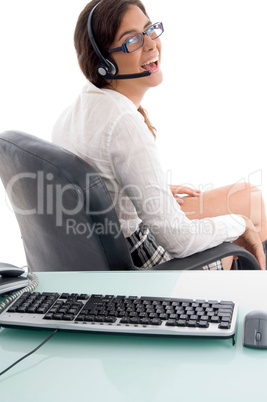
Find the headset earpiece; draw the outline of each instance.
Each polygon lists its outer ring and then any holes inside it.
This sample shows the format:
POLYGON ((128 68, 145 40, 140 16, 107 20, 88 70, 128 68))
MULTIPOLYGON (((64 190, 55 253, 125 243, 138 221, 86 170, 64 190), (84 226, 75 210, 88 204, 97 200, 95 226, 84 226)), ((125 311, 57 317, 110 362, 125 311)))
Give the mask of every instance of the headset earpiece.
POLYGON ((117 67, 116 63, 110 59, 105 58, 105 64, 102 62, 99 63, 98 68, 98 74, 103 77, 105 77, 111 75, 113 76, 116 75, 118 70, 117 67))

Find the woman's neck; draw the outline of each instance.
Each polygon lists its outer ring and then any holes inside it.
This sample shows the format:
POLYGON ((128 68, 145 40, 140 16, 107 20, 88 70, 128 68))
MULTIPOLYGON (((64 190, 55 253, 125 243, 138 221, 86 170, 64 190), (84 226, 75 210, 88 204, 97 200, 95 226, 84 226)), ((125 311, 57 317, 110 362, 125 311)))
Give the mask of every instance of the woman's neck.
POLYGON ((116 81, 111 84, 112 89, 120 93, 125 96, 133 102, 137 109, 138 109, 140 105, 145 94, 144 87, 143 89, 138 91, 138 89, 134 84, 126 86, 127 85, 121 85, 121 81, 116 81))

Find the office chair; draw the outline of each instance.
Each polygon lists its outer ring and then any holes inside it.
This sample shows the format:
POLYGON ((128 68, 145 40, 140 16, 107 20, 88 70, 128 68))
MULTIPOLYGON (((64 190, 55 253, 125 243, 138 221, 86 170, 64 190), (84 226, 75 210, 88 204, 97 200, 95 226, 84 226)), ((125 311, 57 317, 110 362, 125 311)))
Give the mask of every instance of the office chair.
MULTIPOLYGON (((33 272, 44 271, 77 271, 138 270, 133 263, 114 208, 109 194, 103 181, 98 173, 86 162, 72 153, 51 143, 25 133, 14 131, 8 131, 0 135, 0 175, 16 216, 22 236, 28 266, 33 272)), ((173 259, 150 269, 157 270, 191 270, 200 269, 204 266, 221 258, 231 255, 237 255, 245 269, 260 269, 256 260, 250 253, 232 243, 225 243, 219 246, 183 259, 173 259)))

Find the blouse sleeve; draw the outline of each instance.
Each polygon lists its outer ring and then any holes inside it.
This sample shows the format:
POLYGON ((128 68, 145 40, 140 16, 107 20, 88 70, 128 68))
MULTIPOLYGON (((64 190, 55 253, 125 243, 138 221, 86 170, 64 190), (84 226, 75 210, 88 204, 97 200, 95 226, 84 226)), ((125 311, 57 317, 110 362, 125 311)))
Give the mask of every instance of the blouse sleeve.
POLYGON ((165 175, 161 167, 154 138, 145 124, 141 115, 137 111, 137 115, 133 113, 128 113, 120 117, 114 126, 113 132, 110 143, 110 160, 115 177, 126 194, 130 198, 136 209, 138 215, 144 224, 148 226, 159 244, 167 250, 173 257, 182 258, 218 245, 225 241, 232 242, 245 232, 245 220, 240 216, 234 214, 196 220, 189 220, 184 213, 170 191, 165 175))

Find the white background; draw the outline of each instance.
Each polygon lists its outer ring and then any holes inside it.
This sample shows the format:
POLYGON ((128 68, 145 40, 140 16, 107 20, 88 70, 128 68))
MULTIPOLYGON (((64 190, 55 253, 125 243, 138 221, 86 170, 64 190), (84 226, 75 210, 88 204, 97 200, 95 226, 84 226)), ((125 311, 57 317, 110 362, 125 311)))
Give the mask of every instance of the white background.
MULTIPOLYGON (((166 33, 162 36, 163 52, 162 68, 164 73, 164 83, 146 95, 142 105, 148 110, 151 121, 158 130, 158 144, 163 166, 168 172, 170 182, 189 185, 203 190, 241 181, 248 181, 260 187, 266 200, 267 196, 266 142, 267 124, 267 0, 143 0, 152 22, 163 21, 166 33)), ((10 129, 17 129, 49 140, 54 122, 60 113, 78 94, 85 82, 77 63, 73 43, 73 32, 79 14, 88 2, 81 0, 49 0, 42 2, 35 0, 0 0, 0 132, 10 129)), ((24 265, 25 259, 16 220, 8 205, 3 187, 0 183, 0 261, 24 265)))

